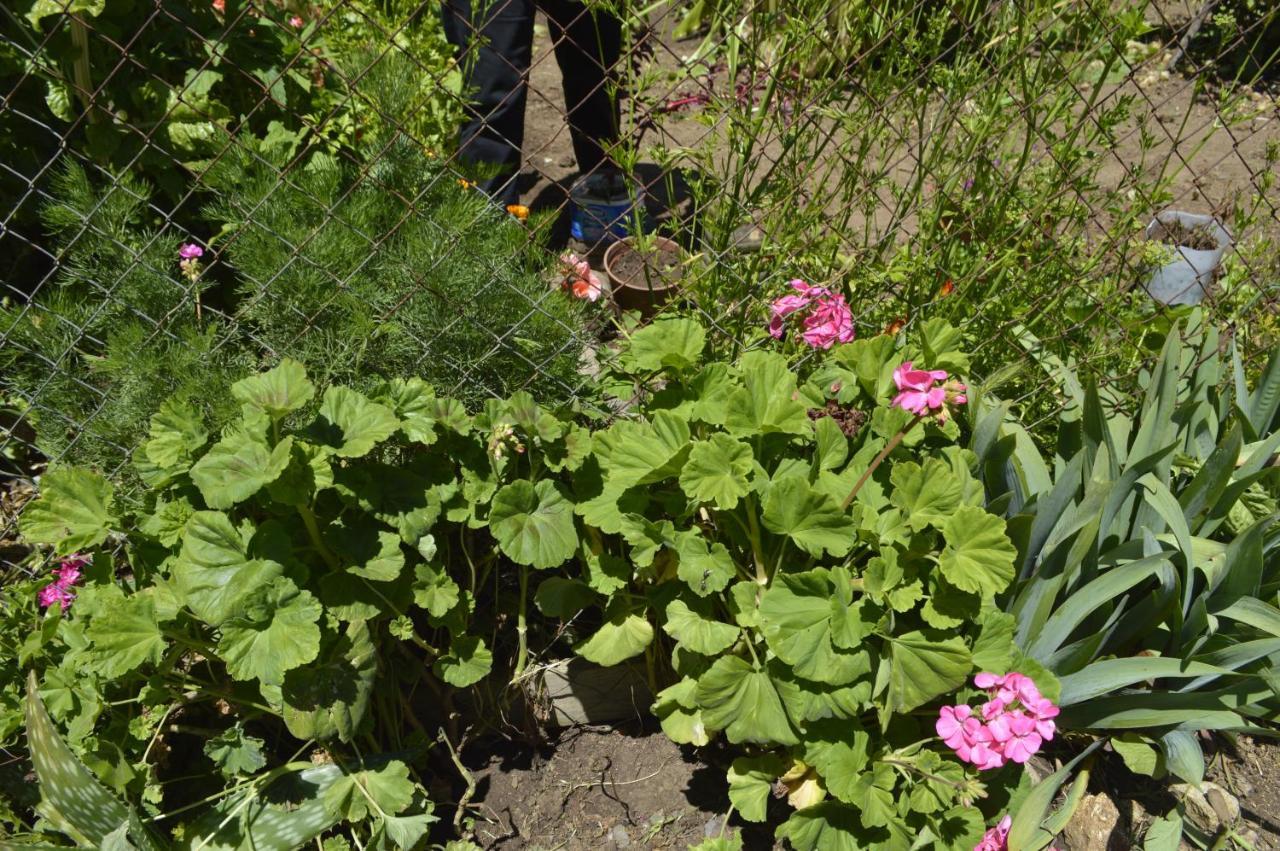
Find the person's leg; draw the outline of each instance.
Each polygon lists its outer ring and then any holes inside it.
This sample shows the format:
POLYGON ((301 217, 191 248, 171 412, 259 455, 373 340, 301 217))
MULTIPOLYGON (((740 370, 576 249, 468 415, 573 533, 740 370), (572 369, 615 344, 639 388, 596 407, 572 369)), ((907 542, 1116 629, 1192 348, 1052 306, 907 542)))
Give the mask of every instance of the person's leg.
POLYGON ((463 159, 499 167, 499 175, 481 182, 481 187, 504 205, 518 201, 517 177, 521 165, 528 72, 531 55, 534 7, 532 0, 443 0, 445 34, 458 51, 470 97, 460 135, 460 155, 463 159))
POLYGON ((563 88, 568 112, 567 118, 578 166, 581 172, 589 174, 608 159, 605 148, 619 138, 619 113, 617 101, 610 94, 607 79, 621 52, 621 24, 614 16, 603 10, 589 10, 581 0, 539 0, 538 4, 548 15, 550 34, 563 80, 563 88))

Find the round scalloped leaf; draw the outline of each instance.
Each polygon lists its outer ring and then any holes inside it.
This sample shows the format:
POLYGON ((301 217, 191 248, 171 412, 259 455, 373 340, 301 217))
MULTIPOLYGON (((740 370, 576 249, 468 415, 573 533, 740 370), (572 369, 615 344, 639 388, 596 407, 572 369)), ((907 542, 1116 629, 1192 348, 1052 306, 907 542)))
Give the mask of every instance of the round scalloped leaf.
POLYGON ((224 435, 190 470, 191 479, 196 484, 209 508, 227 509, 255 494, 265 486, 275 481, 289 464, 293 437, 288 435, 272 448, 246 428, 232 426, 224 435))
POLYGON ((728 796, 735 810, 745 819, 752 822, 763 822, 766 817, 767 804, 773 790, 773 783, 786 769, 783 759, 774 753, 752 758, 740 757, 734 760, 727 772, 728 796))
POLYGON ((231 392, 234 398, 246 405, 264 412, 274 419, 279 419, 288 413, 304 406, 314 397, 315 387, 309 380, 302 364, 290 358, 284 358, 277 366, 270 370, 241 380, 232 385, 231 392))
POLYGON ((578 538, 573 519, 573 506, 556 483, 545 479, 536 485, 526 480, 519 480, 504 487, 495 494, 489 516, 490 529, 503 552, 517 563, 544 569, 558 566, 572 556, 577 548, 578 538))
POLYGON ((712 607, 704 601, 698 600, 691 604, 677 598, 671 601, 666 608, 666 620, 663 630, 694 652, 709 655, 716 655, 730 647, 737 639, 740 631, 738 627, 715 619, 711 611, 712 607))
POLYGON ((702 502, 714 502, 720 509, 732 510, 749 490, 748 478, 753 466, 752 451, 748 445, 724 434, 717 433, 708 440, 694 442, 686 463, 679 477, 680 486, 690 498, 702 502))
POLYGON ((365 455, 378 443, 388 438, 400 428, 400 422, 392 410, 384 405, 371 401, 361 394, 346 387, 331 387, 326 390, 317 419, 310 429, 319 444, 329 447, 338 457, 360 457, 365 455))
POLYGON ((825 552, 835 556, 843 556, 853 547, 857 526, 832 498, 816 489, 803 476, 788 476, 771 484, 764 500, 762 517, 765 526, 773 533, 787 536, 809 555, 820 556, 825 552))
POLYGON ((492 653, 481 638, 470 636, 461 636, 454 639, 451 643, 449 652, 439 658, 433 665, 433 671, 443 680, 453 686, 460 688, 472 685, 487 676, 492 668, 493 658, 492 653))
POLYGON ((623 598, 615 598, 607 607, 605 623, 589 639, 574 648, 577 653, 590 661, 607 667, 618 664, 641 653, 652 642, 654 635, 653 627, 644 615, 633 610, 623 598))
POLYGON ((56 555, 69 555, 101 544, 119 520, 112 512, 114 489, 101 475, 83 468, 59 468, 48 472, 40 478, 40 497, 25 507, 20 518, 20 531, 27 542, 53 545, 56 555))
POLYGON ((307 591, 298 589, 291 580, 279 576, 246 599, 243 614, 230 619, 221 625, 221 635, 216 650, 226 665, 227 671, 234 679, 247 680, 256 678, 267 684, 282 684, 286 672, 299 667, 315 659, 320 649, 320 630, 317 623, 323 612, 323 606, 307 591))
POLYGON ((944 523, 943 532, 946 545, 939 558, 939 566, 944 577, 959 590, 991 596, 1004 590, 1013 579, 1016 550, 1005 534, 1006 523, 1003 519, 974 506, 962 506, 944 523))
POLYGON ((187 522, 180 555, 172 564, 171 575, 187 607, 206 623, 217 627, 234 614, 249 595, 281 574, 283 567, 274 561, 248 558, 246 542, 224 513, 215 511, 198 511, 187 522))
POLYGON ((764 744, 795 744, 799 741, 788 719, 780 696, 770 676, 764 671, 756 669, 743 659, 727 655, 718 659, 698 680, 696 695, 707 729, 724 730, 728 739, 733 743, 752 742, 764 744))

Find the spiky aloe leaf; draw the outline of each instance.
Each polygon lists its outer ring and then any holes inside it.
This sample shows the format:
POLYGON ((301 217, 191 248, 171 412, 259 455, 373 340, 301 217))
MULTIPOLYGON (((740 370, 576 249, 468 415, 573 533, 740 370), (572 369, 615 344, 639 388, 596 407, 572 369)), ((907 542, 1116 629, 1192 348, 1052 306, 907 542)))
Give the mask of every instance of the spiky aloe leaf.
POLYGON ((289 851, 307 844, 337 822, 337 816, 324 805, 324 793, 345 775, 341 767, 333 764, 292 763, 273 770, 273 777, 260 786, 250 785, 245 792, 228 797, 187 828, 185 835, 189 838, 180 846, 183 851, 289 851))
POLYGON ((28 674, 25 708, 29 750, 39 783, 42 797, 71 827, 96 847, 100 847, 105 839, 130 819, 130 813, 125 804, 111 794, 70 750, 52 721, 38 693, 39 683, 34 671, 28 674))

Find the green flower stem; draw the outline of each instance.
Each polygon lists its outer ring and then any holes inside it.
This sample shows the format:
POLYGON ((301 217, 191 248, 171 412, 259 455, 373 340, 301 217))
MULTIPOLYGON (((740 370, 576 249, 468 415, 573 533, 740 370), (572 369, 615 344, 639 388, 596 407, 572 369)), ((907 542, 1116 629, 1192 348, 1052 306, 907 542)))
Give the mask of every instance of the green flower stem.
POLYGON ((893 450, 900 444, 907 434, 915 425, 923 420, 923 416, 917 415, 905 427, 895 434, 875 458, 854 485, 850 492, 841 505, 842 511, 847 511, 853 500, 869 478, 893 450))
POLYGON ((756 505, 750 493, 743 498, 749 526, 748 533, 750 539, 756 571, 756 582, 762 586, 767 586, 769 582, 769 576, 765 564, 763 554, 762 538, 757 517, 756 505))
POLYGON ((310 507, 306 505, 300 505, 298 510, 314 547, 331 569, 338 570, 341 566, 340 562, 335 554, 325 544, 322 539, 316 517, 310 507))
POLYGON ((527 664, 527 613, 528 567, 521 564, 519 575, 519 604, 517 616, 517 628, 518 642, 516 666, 513 672, 513 681, 518 680, 523 673, 527 664))

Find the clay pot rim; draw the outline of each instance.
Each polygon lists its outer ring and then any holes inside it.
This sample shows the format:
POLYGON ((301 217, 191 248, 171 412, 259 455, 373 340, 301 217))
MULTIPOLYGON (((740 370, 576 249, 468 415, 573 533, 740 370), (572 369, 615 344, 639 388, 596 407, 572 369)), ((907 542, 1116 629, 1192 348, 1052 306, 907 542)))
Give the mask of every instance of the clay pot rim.
MULTIPOLYGON (((642 293, 663 293, 680 288, 681 284, 679 280, 670 281, 660 286, 651 286, 645 281, 642 286, 622 279, 614 272, 613 261, 620 246, 626 246, 629 250, 634 250, 634 236, 628 236, 619 239, 610 244, 606 250, 603 259, 604 268, 614 290, 622 288, 642 293)), ((674 249, 680 256, 684 257, 684 252, 680 245, 670 238, 660 235, 656 235, 652 238, 657 245, 674 249)))

